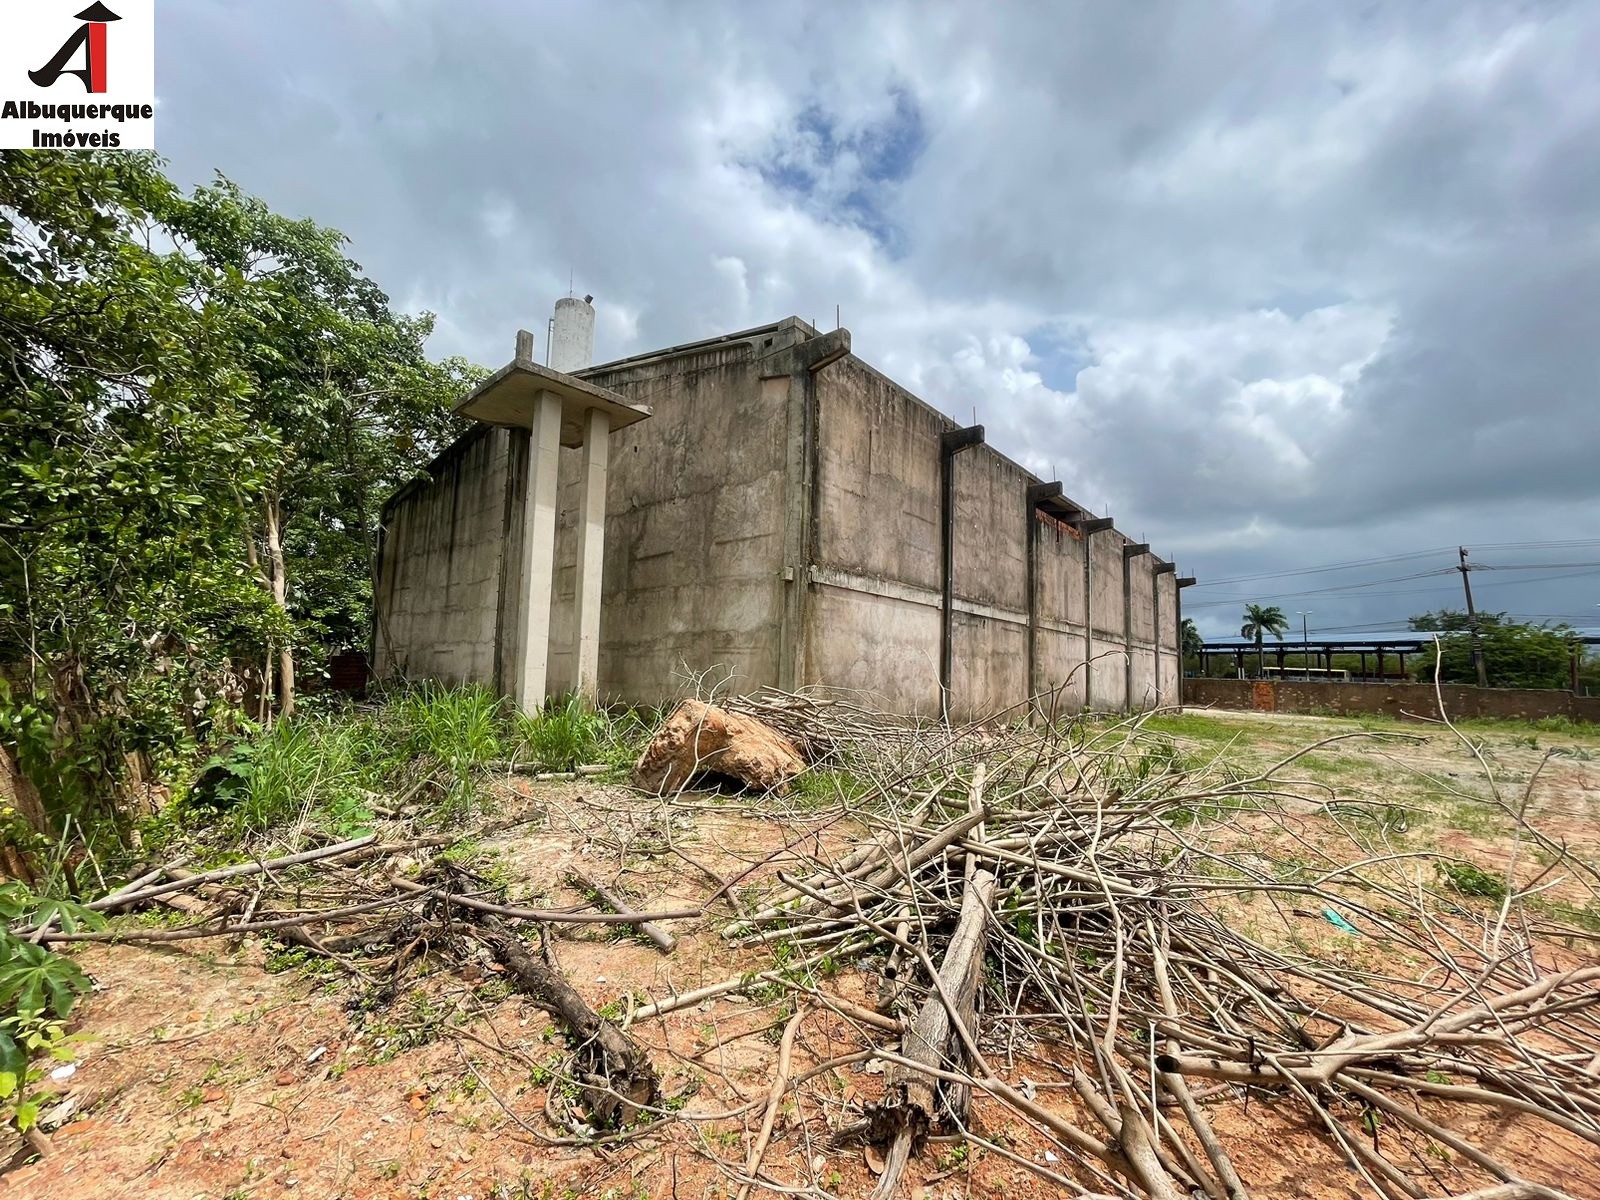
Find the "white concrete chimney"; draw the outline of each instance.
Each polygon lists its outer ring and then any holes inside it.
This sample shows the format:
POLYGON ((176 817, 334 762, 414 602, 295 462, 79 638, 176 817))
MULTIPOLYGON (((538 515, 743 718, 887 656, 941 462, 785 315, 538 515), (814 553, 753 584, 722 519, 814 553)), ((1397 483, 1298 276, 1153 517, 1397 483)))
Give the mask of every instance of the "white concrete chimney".
POLYGON ((592 295, 580 299, 569 297, 560 299, 556 303, 550 344, 549 367, 568 374, 592 366, 594 335, 595 310, 591 303, 592 295))

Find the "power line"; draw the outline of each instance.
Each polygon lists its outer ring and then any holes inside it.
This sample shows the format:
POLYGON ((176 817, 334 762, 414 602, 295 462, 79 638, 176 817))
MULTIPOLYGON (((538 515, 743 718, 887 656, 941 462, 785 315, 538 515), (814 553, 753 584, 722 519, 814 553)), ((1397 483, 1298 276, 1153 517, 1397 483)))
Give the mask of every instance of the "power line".
MULTIPOLYGON (((1286 578, 1393 563, 1453 552, 1456 547, 1445 546, 1362 559, 1294 568, 1219 579, 1205 579, 1196 586, 1200 588, 1220 586, 1269 579, 1286 578)), ((1600 547, 1600 539, 1567 539, 1559 540, 1478 544, 1478 551, 1544 549, 1575 549, 1589 547, 1600 547)), ((1543 564, 1551 567, 1559 564, 1543 564)))
POLYGON ((1394 563, 1423 557, 1448 551, 1449 546, 1389 556, 1365 559, 1317 566, 1288 569, 1276 572, 1271 572, 1214 580, 1203 580, 1197 587, 1223 586, 1236 583, 1251 582, 1262 579, 1283 578, 1394 563))
MULTIPOLYGON (((1414 579, 1454 575, 1459 568, 1448 567, 1408 575, 1292 592, 1251 593, 1186 603, 1185 610, 1191 610, 1235 604, 1256 602, 1264 598, 1287 599, 1323 595, 1340 595, 1360 592, 1364 588, 1414 579)), ((1564 573, 1530 578, 1499 580, 1477 584, 1479 590, 1588 577, 1600 573, 1600 563, 1588 564, 1567 564, 1562 567, 1564 573)), ((1440 590, 1438 586, 1365 593, 1362 598, 1370 598, 1428 594, 1440 590)))

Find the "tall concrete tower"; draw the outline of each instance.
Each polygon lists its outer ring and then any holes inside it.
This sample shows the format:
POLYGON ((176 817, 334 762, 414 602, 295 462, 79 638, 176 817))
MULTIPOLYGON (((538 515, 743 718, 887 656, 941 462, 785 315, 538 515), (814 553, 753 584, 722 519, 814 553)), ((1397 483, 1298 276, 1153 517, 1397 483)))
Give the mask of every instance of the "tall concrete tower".
POLYGON ((579 299, 571 297, 559 299, 556 303, 550 345, 549 367, 567 374, 592 366, 593 354, 595 311, 591 303, 592 295, 579 299))

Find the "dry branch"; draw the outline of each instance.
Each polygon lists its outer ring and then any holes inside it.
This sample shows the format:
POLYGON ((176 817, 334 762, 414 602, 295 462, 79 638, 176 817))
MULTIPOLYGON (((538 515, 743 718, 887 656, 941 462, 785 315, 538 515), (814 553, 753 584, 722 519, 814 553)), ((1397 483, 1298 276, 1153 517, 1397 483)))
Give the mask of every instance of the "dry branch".
POLYGON ((659 1080, 647 1054, 612 1022, 598 1015, 569 984, 552 962, 539 962, 498 920, 485 918, 485 940, 524 993, 540 1007, 562 1022, 574 1045, 583 1102, 592 1126, 613 1130, 631 1122, 644 1110, 659 1101, 659 1080))
POLYGON ((651 920, 633 910, 612 891, 580 871, 574 870, 571 874, 580 889, 592 894, 611 908, 618 916, 627 918, 664 953, 670 954, 676 946, 676 939, 651 920))

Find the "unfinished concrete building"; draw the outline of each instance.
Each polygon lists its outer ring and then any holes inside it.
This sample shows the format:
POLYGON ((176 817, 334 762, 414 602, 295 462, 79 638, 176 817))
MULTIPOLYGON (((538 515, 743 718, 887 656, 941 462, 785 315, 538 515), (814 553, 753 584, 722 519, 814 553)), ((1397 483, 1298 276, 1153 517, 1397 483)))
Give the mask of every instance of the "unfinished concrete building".
MULTIPOLYGON (((847 329, 821 334, 795 317, 762 327, 569 372, 583 383, 615 394, 651 416, 610 433, 596 687, 600 698, 653 704, 681 692, 695 671, 729 675, 735 690, 820 684, 856 690, 888 710, 964 717, 1020 710, 1035 696, 1063 711, 1140 708, 1177 701, 1181 583, 1172 566, 984 443, 982 427, 963 429, 851 353, 847 329)), ((384 506, 373 667, 379 675, 482 683, 516 696, 526 593, 521 542, 529 490, 529 433, 508 424, 479 424, 384 506)), ((577 581, 582 450, 560 450, 545 687, 553 694, 578 685, 577 581)))

